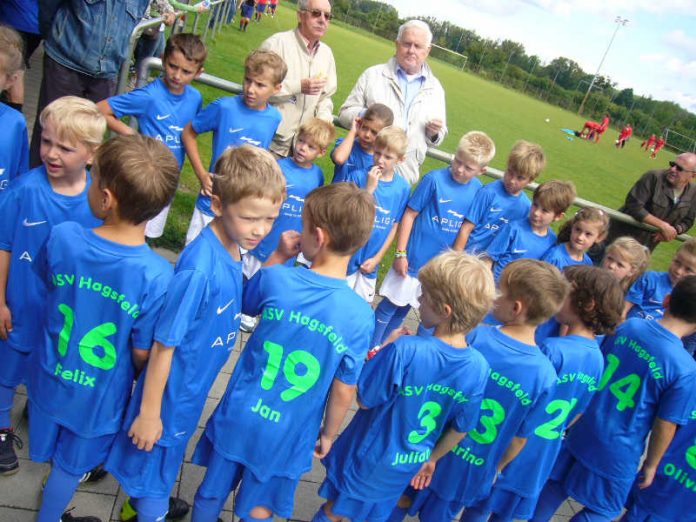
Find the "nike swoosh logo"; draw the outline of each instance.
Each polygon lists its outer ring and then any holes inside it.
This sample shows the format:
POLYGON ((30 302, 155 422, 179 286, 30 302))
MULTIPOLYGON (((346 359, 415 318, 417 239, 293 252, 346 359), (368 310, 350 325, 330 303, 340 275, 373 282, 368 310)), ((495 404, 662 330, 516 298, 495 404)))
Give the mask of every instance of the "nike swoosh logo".
POLYGON ((245 128, 238 128, 234 129, 230 128, 229 131, 229 133, 236 133, 241 131, 245 128))
POLYGON ((527 250, 523 249, 513 249, 512 252, 514 254, 521 254, 527 252, 527 250))
POLYGON ((167 114, 163 116, 161 115, 156 115, 156 119, 159 121, 163 120, 171 116, 169 115, 171 114, 167 114))
POLYGON ((242 314, 240 311, 239 313, 235 314, 235 315, 233 320, 237 320, 237 319, 241 318, 242 314))
POLYGON ((291 188, 295 186, 294 184, 290 184, 286 185, 286 188, 291 188))
POLYGON ((501 212, 503 210, 502 208, 490 207, 490 212, 501 212))
POLYGON ((46 220, 40 221, 30 222, 26 217, 23 222, 23 225, 26 227, 31 227, 43 224, 47 222, 46 220))
POLYGON ((235 300, 236 299, 233 299, 231 300, 223 306, 219 306, 217 309, 217 314, 219 315, 225 311, 235 300))
POLYGON ((440 198, 439 201, 441 203, 447 203, 453 201, 450 199, 446 199, 440 198))

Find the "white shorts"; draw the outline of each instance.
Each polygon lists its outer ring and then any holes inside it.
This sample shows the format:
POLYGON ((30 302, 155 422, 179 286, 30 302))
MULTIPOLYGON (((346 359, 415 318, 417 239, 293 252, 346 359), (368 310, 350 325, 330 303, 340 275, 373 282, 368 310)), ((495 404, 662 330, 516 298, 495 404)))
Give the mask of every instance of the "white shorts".
POLYGON ((203 213, 198 208, 194 208, 193 214, 191 220, 186 236, 185 245, 187 245, 196 238, 205 227, 214 219, 213 217, 203 213))
POLYGON ((145 230, 145 236, 152 239, 161 237, 163 233, 165 226, 167 218, 169 212, 171 207, 171 202, 156 216, 147 222, 145 230))
POLYGON ((245 253, 242 257, 242 268, 243 274, 247 279, 251 279, 256 272, 262 267, 262 262, 257 258, 251 254, 245 253))
POLYGON ((384 279, 380 288, 379 294, 384 297, 388 298, 392 303, 398 306, 404 306, 409 305, 416 309, 420 308, 418 299, 422 293, 420 281, 415 277, 408 275, 403 277, 397 274, 392 267, 390 268, 384 279))
POLYGON ((346 280, 349 287, 354 290, 357 294, 369 303, 370 303, 374 300, 376 284, 376 278, 368 278, 358 270, 354 273, 347 276, 346 280))

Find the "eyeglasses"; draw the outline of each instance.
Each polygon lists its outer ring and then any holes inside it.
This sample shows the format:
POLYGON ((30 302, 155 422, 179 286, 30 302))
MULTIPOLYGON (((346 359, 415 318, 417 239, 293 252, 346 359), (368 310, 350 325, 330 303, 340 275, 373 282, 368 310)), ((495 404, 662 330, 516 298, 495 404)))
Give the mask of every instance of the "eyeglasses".
POLYGON ((312 18, 318 18, 323 16, 326 21, 330 21, 333 17, 333 13, 323 11, 318 9, 303 9, 301 10, 310 14, 312 18))
POLYGON ((683 172, 696 173, 696 170, 689 170, 685 168, 673 161, 669 161, 669 165, 671 168, 675 168, 678 172, 683 172))

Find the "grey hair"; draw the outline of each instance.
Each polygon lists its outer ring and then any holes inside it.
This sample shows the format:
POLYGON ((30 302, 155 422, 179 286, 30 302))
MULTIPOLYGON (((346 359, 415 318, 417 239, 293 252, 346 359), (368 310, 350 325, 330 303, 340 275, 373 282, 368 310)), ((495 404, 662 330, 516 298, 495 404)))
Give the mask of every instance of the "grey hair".
POLYGON ((298 8, 298 10, 304 10, 308 9, 309 4, 309 0, 298 0, 297 4, 298 8))
MULTIPOLYGON (((402 24, 399 28, 396 39, 397 41, 401 41, 402 36, 405 30, 412 28, 416 28, 422 30, 426 33, 426 43, 429 47, 431 45, 433 37, 431 30, 428 24, 422 20, 416 19, 411 19, 402 24)), ((304 0, 299 0, 298 4, 302 2, 304 0)))

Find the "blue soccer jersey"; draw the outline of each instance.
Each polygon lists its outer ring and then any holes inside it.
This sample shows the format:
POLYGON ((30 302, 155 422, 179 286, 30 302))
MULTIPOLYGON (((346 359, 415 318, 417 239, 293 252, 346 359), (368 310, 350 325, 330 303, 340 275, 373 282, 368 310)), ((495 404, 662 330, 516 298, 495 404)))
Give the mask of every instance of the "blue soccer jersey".
POLYGON ((502 180, 496 180, 484 187, 476 196, 475 202, 464 215, 465 219, 475 225, 469 237, 466 247, 466 252, 486 252, 488 247, 495 236, 511 222, 528 216, 531 207, 531 203, 527 195, 522 191, 517 195, 512 195, 507 192, 502 180))
POLYGON ((146 86, 129 92, 108 98, 108 103, 116 117, 132 116, 137 118, 140 133, 157 139, 166 145, 172 152, 178 161, 180 169, 183 166, 185 155, 181 140, 181 135, 185 126, 191 121, 201 109, 202 103, 202 98, 199 92, 189 85, 185 86, 184 92, 178 95, 171 92, 161 78, 157 78, 146 86))
POLYGON ((408 207, 419 213, 414 222, 407 246, 408 260, 408 275, 416 277, 421 267, 438 254, 452 246, 461 227, 464 215, 468 212, 482 186, 481 182, 475 178, 464 184, 458 183, 452 178, 450 166, 427 173, 417 185, 408 203, 408 207))
POLYGON ((646 439, 656 417, 680 425, 686 423, 696 401, 693 391, 696 386, 696 363, 684 350, 681 340, 656 321, 633 318, 623 323, 613 336, 607 336, 602 346, 605 359, 605 369, 596 394, 588 410, 569 432, 567 443, 568 451, 589 470, 606 478, 629 479, 634 476, 643 453, 646 439))
POLYGON ((628 291, 625 300, 633 304, 626 318, 640 317, 646 319, 659 319, 663 317, 664 313, 664 298, 672 292, 673 285, 667 272, 646 271, 633 284, 628 291))
MULTIPOLYGON (((221 97, 207 105, 192 121, 192 128, 198 134, 213 131, 213 148, 209 171, 213 172, 216 161, 228 147, 238 146, 246 144, 268 149, 274 135, 281 120, 280 112, 269 104, 265 109, 259 110, 248 108, 244 102, 243 96, 221 97)), ((210 198, 199 193, 195 207, 208 216, 214 216, 210 206, 210 198)))
POLYGON ((553 265, 561 271, 567 266, 584 265, 592 266, 592 262, 587 253, 583 254, 583 261, 578 261, 570 256, 567 249, 567 243, 561 243, 549 249, 541 259, 541 260, 553 265))
POLYGON ((54 192, 49 182, 45 168, 41 166, 26 173, 16 179, 0 198, 0 215, 4 223, 0 228, 0 249, 12 252, 6 291, 6 300, 12 314, 13 328, 6 341, 0 341, 0 348, 6 342, 18 351, 29 352, 42 341, 41 326, 45 289, 33 270, 33 263, 41 247, 48 237, 52 227, 65 221, 74 221, 88 227, 97 226, 102 222, 93 216, 89 207, 87 196, 91 178, 87 174, 87 183, 83 192, 75 196, 67 196, 54 192))
MULTIPOLYGON (((350 259, 347 274, 352 274, 358 271, 363 262, 375 256, 382 247, 392 229, 402 218, 410 193, 409 184, 396 171, 391 181, 380 180, 374 194, 376 210, 372 233, 366 244, 357 251, 350 259)), ((355 170, 348 174, 347 181, 355 183, 359 188, 365 188, 367 184, 367 170, 355 170)), ((372 272, 364 274, 367 278, 373 279, 377 277, 378 266, 372 272)))
POLYGON ((489 494, 496 472, 496 466, 513 437, 530 437, 546 416, 545 409, 557 380, 557 375, 551 363, 537 347, 522 343, 504 334, 499 328, 478 327, 467 336, 467 341, 482 354, 490 366, 479 422, 476 429, 472 431, 438 463, 430 488, 442 500, 472 505, 489 494))
MULTIPOLYGON (((364 151, 357 139, 356 139, 346 162, 342 165, 335 164, 334 169, 334 175, 332 181, 334 183, 347 181, 348 174, 353 170, 363 170, 370 169, 373 164, 373 154, 364 151)), ((344 140, 344 138, 337 138, 334 149, 340 145, 344 140)))
POLYGON ((276 250, 281 234, 289 230, 302 231, 302 213, 305 198, 310 192, 324 183, 323 173, 317 165, 313 165, 308 168, 298 166, 293 159, 288 157, 277 161, 286 179, 287 196, 281 207, 279 215, 269 233, 250 254, 263 262, 276 250))
POLYGON ((26 122, 23 114, 5 104, 0 102, 0 123, 4 130, 0 135, 0 191, 4 190, 8 187, 9 182, 21 174, 29 170, 29 148, 26 122))
POLYGON ((90 438, 118 432, 131 391, 134 375, 131 348, 149 350, 153 341, 154 329, 172 273, 171 265, 146 245, 130 246, 114 243, 75 223, 65 223, 55 227, 37 259, 37 272, 47 288, 46 317, 42 343, 35 349, 34 362, 28 381, 29 399, 48 416, 81 437, 90 438))
POLYGON ((260 480, 265 481, 272 476, 298 478, 311 467, 313 449, 320 426, 328 393, 335 378, 349 385, 356 384, 372 337, 374 317, 371 307, 348 287, 343 279, 331 278, 304 268, 293 268, 280 265, 261 269, 244 287, 243 312, 250 315, 261 315, 261 320, 246 345, 235 368, 223 397, 207 424, 204 434, 213 444, 215 451, 226 458, 243 464, 260 480))
POLYGON ((510 223, 507 227, 503 228, 495 237, 488 247, 487 254, 493 261, 493 272, 495 280, 498 281, 501 273, 508 264, 518 259, 541 259, 547 251, 556 244, 556 234, 549 228, 544 236, 540 235, 533 231, 528 218, 524 218, 510 223))

